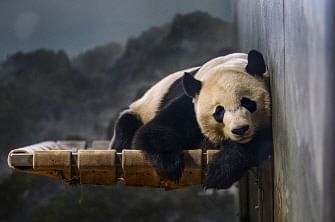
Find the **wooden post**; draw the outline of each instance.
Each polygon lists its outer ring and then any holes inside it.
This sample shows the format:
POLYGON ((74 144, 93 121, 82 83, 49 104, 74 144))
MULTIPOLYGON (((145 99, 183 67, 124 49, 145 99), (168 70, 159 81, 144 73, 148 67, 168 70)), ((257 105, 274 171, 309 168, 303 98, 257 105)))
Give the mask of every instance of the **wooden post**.
MULTIPOLYGON (((271 76, 271 80, 274 154, 273 187, 271 181, 271 174, 264 175, 268 185, 264 187, 263 197, 273 192, 274 196, 273 205, 273 218, 269 218, 265 221, 291 222, 328 221, 335 221, 334 205, 335 201, 334 188, 335 173, 334 162, 334 151, 335 139, 333 127, 335 122, 335 107, 334 48, 334 1, 330 0, 313 1, 309 0, 300 0, 246 1, 240 0, 236 3, 239 44, 241 51, 246 52, 254 48, 259 50, 264 54, 271 76)), ((263 210, 264 217, 271 217, 271 213, 267 216, 263 210)), ((260 168, 261 171, 268 168, 260 168)))

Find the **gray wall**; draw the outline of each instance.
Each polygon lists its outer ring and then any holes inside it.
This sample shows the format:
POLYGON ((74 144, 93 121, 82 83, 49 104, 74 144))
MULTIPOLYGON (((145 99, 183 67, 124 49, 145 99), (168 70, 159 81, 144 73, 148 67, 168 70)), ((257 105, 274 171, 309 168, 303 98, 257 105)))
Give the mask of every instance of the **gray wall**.
POLYGON ((253 48, 260 50, 266 58, 271 74, 271 85, 273 104, 274 154, 274 221, 306 222, 311 221, 334 221, 335 179, 335 139, 334 120, 335 112, 334 105, 335 101, 334 60, 334 4, 332 0, 267 0, 240 0, 236 2, 237 11, 236 15, 237 20, 240 50, 246 52, 253 48))

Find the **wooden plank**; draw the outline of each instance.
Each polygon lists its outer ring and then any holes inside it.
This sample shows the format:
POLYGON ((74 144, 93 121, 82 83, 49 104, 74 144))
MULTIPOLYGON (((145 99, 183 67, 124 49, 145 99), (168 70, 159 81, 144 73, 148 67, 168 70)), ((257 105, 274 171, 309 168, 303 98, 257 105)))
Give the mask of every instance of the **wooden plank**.
POLYGON ((33 154, 19 153, 15 153, 17 154, 11 154, 9 158, 11 163, 14 167, 32 167, 33 165, 33 154))
POLYGON ((51 170, 49 169, 56 170, 60 170, 69 169, 71 166, 71 151, 69 150, 52 150, 46 151, 42 150, 44 151, 35 151, 33 155, 33 168, 37 170, 51 170))
POLYGON ((77 163, 79 174, 80 184, 95 184, 112 185, 117 182, 116 166, 115 162, 116 156, 116 150, 80 150, 78 153, 77 163))

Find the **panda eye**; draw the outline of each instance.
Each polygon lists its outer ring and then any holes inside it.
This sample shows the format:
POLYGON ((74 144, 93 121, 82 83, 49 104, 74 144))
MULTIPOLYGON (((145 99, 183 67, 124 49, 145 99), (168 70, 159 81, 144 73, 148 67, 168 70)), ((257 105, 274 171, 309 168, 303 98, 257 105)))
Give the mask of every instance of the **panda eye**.
POLYGON ((240 102, 241 102, 241 106, 245 107, 248 110, 252 113, 256 111, 257 107, 256 102, 249 99, 245 97, 243 97, 240 102))
POLYGON ((214 119, 218 122, 221 123, 223 122, 223 119, 225 111, 224 107, 219 105, 220 106, 217 106, 214 113, 213 114, 214 119))

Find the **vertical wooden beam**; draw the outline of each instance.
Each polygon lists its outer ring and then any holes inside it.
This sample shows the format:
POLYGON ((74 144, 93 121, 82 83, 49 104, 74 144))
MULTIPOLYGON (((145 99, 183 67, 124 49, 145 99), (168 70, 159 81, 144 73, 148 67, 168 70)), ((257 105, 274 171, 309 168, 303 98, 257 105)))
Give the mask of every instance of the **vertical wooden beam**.
POLYGON ((325 46, 328 50, 326 56, 326 64, 328 75, 327 74, 326 95, 327 95, 326 104, 328 104, 328 108, 326 111, 327 122, 323 126, 328 130, 325 130, 325 146, 324 150, 325 158, 323 162, 323 185, 324 202, 321 207, 323 210, 322 214, 324 218, 323 217, 323 221, 335 221, 335 191, 334 187, 335 181, 335 163, 334 159, 335 155, 335 138, 334 133, 333 126, 335 126, 335 77, 334 73, 335 67, 335 23, 335 1, 328 1, 327 7, 325 11, 325 20, 326 22, 325 27, 329 27, 326 30, 325 46))
POLYGON ((260 221, 264 222, 273 221, 274 217, 273 206, 273 158, 270 158, 264 162, 259 168, 259 180, 258 178, 259 184, 259 204, 260 210, 259 208, 260 221))
POLYGON ((248 179, 248 175, 244 175, 240 180, 238 185, 239 197, 239 217, 240 221, 249 221, 249 188, 248 183, 249 185, 248 179))
MULTIPOLYGON (((334 2, 330 0, 302 0, 246 1, 240 0, 237 4, 237 12, 240 48, 246 52, 252 48, 256 48, 264 53, 271 73, 271 85, 273 110, 274 156, 274 221, 334 221, 334 210, 335 198, 333 185, 335 181, 334 147, 335 143, 334 130, 335 97, 334 56, 334 2)), ((266 194, 269 190, 264 190, 266 194)))
POLYGON ((247 196, 248 204, 248 222, 268 222, 273 221, 273 160, 274 159, 270 158, 265 161, 257 168, 252 169, 248 174, 248 198, 247 196))
MULTIPOLYGON (((251 49, 257 49, 262 52, 267 63, 271 78, 272 103, 273 109, 273 123, 274 133, 278 135, 274 139, 274 148, 285 149, 286 145, 285 134, 285 130, 280 123, 285 121, 285 102, 284 98, 285 91, 283 82, 285 82, 284 63, 284 40, 283 5, 283 0, 265 1, 255 0, 257 1, 247 1, 239 0, 236 5, 237 9, 237 16, 238 34, 240 51, 247 52, 251 49)), ((264 221, 269 222, 273 221, 275 212, 273 206, 274 201, 273 178, 273 158, 268 160, 261 166, 249 174, 249 221, 264 221)))
POLYGON ((261 221, 259 212, 260 208, 259 193, 260 193, 259 184, 259 178, 258 171, 260 171, 256 168, 253 168, 248 174, 248 185, 249 193, 248 191, 249 207, 249 222, 257 222, 261 221))

